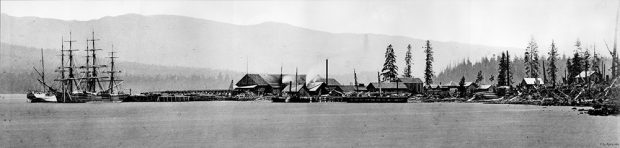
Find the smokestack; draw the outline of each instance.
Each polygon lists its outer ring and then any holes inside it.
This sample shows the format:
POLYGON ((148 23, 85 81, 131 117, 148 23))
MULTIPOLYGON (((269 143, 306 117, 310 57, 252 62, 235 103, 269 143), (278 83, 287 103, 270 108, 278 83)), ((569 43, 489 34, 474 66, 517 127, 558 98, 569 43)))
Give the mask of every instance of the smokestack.
POLYGON ((328 59, 326 59, 326 72, 325 83, 327 87, 328 84, 328 59))
POLYGON ((297 90, 298 81, 297 83, 298 75, 298 70, 296 66, 295 80, 295 82, 296 86, 295 84, 296 88, 296 92, 298 89, 297 90))

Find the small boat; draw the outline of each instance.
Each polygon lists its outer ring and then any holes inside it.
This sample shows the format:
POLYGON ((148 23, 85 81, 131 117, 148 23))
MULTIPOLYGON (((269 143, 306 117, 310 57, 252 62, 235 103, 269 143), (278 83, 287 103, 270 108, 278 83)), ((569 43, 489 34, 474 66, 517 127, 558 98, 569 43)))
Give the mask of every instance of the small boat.
POLYGON ((34 70, 39 74, 40 78, 41 79, 36 79, 42 84, 43 88, 42 91, 32 91, 28 92, 26 96, 30 101, 31 102, 57 102, 56 96, 55 95, 54 90, 45 83, 45 74, 43 54, 43 49, 41 49, 41 61, 42 71, 40 72, 35 68, 34 70))
POLYGON ((43 92, 31 91, 26 94, 28 100, 29 98, 30 102, 57 102, 57 100, 55 94, 50 92, 43 92))

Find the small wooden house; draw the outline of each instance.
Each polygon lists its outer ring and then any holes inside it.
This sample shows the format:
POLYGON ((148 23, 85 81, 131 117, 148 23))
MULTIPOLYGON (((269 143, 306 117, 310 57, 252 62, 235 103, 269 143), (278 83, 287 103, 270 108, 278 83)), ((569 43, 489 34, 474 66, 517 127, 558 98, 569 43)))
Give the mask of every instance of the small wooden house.
POLYGON ((410 93, 417 94, 419 94, 423 92, 424 91, 423 82, 420 78, 399 78, 398 80, 399 82, 404 84, 408 88, 410 93))
POLYGON ((542 78, 523 78, 523 79, 519 85, 522 87, 523 87, 531 89, 535 89, 545 84, 542 78))
POLYGON ((476 92, 477 87, 478 89, 478 84, 474 82, 465 82, 464 86, 466 89, 466 95, 470 96, 471 95, 476 92))
POLYGON ((575 80, 574 82, 580 83, 584 83, 589 81, 592 82, 599 82, 603 80, 603 76, 599 73, 595 71, 582 71, 579 75, 575 76, 575 80))
POLYGON ((495 92, 495 86, 493 85, 479 85, 479 86, 476 90, 476 92, 495 92))

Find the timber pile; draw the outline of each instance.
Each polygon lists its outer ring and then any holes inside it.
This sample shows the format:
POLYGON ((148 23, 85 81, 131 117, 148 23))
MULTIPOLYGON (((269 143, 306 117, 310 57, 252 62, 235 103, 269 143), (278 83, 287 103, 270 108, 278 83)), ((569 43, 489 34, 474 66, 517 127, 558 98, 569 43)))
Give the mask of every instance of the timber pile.
POLYGON ((602 100, 599 102, 594 104, 592 109, 588 111, 588 114, 593 115, 616 115, 620 114, 620 84, 617 83, 618 78, 612 82, 610 86, 604 89, 604 95, 600 96, 598 96, 597 100, 602 100))

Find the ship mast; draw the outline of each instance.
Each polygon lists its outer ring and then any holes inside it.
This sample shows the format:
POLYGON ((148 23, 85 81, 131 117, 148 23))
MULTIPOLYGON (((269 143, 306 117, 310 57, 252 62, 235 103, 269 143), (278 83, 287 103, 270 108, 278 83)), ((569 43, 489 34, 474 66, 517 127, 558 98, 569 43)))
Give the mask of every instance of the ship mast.
POLYGON ((93 90, 91 86, 91 81, 90 76, 91 78, 90 63, 90 58, 89 49, 88 38, 86 41, 86 49, 85 47, 86 55, 86 65, 84 67, 80 67, 86 69, 86 71, 84 71, 86 80, 86 86, 85 86, 87 91, 91 91, 93 90))
MULTIPOLYGON (((41 47, 41 64, 42 66, 41 77, 43 84, 45 84, 45 72, 44 59, 43 54, 43 50, 41 47)), ((46 91, 46 89, 45 85, 43 87, 44 89, 42 90, 46 91)))
POLYGON ((74 82, 75 78, 74 73, 74 67, 75 67, 73 59, 73 51, 77 51, 73 49, 72 50, 72 46, 73 42, 77 42, 74 40, 72 40, 72 34, 70 31, 70 36, 69 40, 63 42, 68 42, 69 44, 69 49, 63 51, 68 51, 69 55, 68 54, 69 62, 69 66, 63 68, 68 68, 68 70, 69 74, 67 79, 63 79, 63 81, 69 82, 67 84, 68 88, 67 89, 71 92, 73 92, 74 88, 73 85, 75 84, 74 82))
POLYGON ((97 65, 97 60, 96 51, 99 50, 103 50, 101 49, 97 49, 95 45, 95 41, 97 41, 100 39, 96 39, 95 36, 94 29, 92 32, 92 37, 91 39, 87 39, 87 42, 91 42, 91 47, 90 49, 86 48, 87 54, 87 64, 85 67, 87 70, 87 78, 86 76, 87 82, 87 91, 92 92, 96 92, 96 88, 98 85, 100 90, 104 90, 100 82, 100 77, 98 77, 98 73, 97 69, 103 67, 107 67, 104 65, 97 65), (89 59, 90 56, 90 61, 89 59))
POLYGON ((108 73, 109 73, 110 79, 108 91, 109 94, 113 94, 114 92, 114 87, 116 86, 115 82, 118 81, 123 81, 121 80, 117 80, 116 81, 114 73, 119 73, 122 71, 116 71, 115 68, 115 64, 114 59, 119 57, 115 57, 114 54, 114 47, 112 44, 112 51, 108 53, 110 53, 110 57, 107 58, 110 58, 110 71, 105 72, 108 73))
MULTIPOLYGON (((65 93, 66 95, 66 91, 65 84, 66 86, 65 76, 64 61, 65 63, 64 56, 64 37, 61 37, 61 68, 60 66, 59 70, 61 73, 61 80, 60 78, 61 83, 62 99, 63 99, 62 102, 66 102, 65 93)), ((60 101, 59 99, 58 101, 60 101)))

